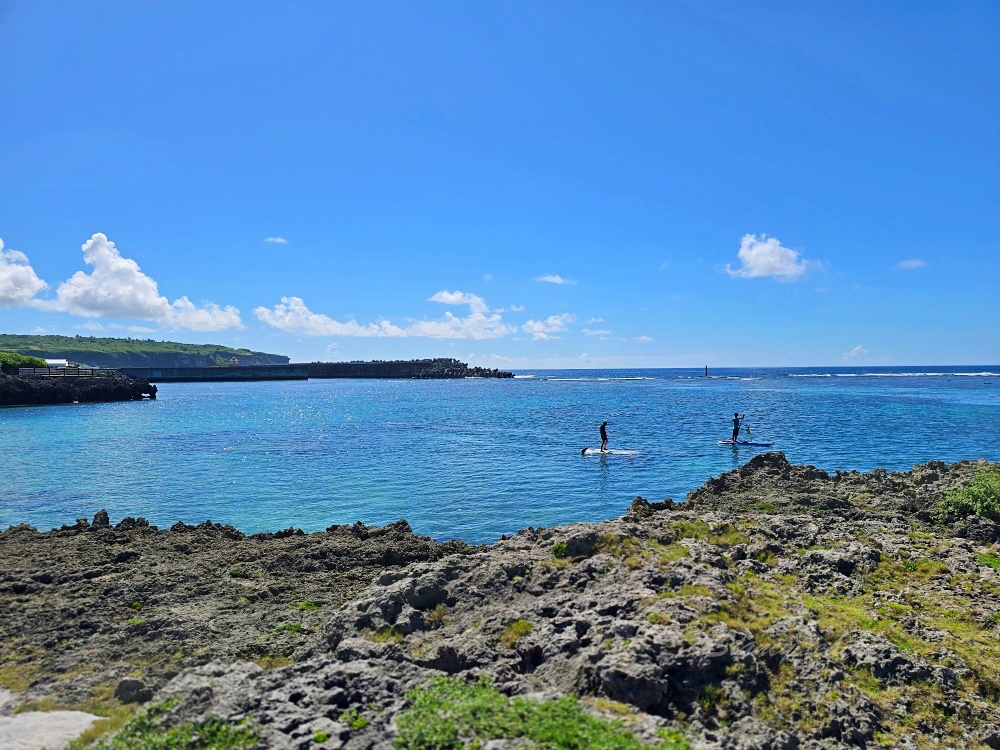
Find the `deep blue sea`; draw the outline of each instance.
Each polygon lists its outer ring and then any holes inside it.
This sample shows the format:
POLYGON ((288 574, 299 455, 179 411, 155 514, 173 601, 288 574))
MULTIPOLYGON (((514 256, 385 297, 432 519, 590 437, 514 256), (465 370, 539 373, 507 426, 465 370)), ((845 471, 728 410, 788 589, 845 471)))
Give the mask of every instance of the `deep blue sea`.
POLYGON ((373 526, 405 517, 418 534, 486 543, 524 527, 601 520, 622 515, 635 495, 680 500, 710 477, 743 464, 757 451, 781 450, 792 463, 810 463, 827 470, 902 470, 931 459, 1000 459, 1000 366, 979 367, 746 369, 692 370, 524 371, 515 380, 314 380, 301 382, 162 384, 156 401, 0 409, 0 528, 26 522, 45 530, 107 508, 114 523, 125 516, 143 516, 159 526, 210 519, 251 532, 299 526, 307 532, 359 520, 373 526), (774 442, 774 448, 729 447, 715 442, 729 437, 733 411, 744 412, 754 440, 774 442), (599 424, 608 419, 611 448, 635 452, 630 455, 580 456, 582 446, 599 447, 599 424))

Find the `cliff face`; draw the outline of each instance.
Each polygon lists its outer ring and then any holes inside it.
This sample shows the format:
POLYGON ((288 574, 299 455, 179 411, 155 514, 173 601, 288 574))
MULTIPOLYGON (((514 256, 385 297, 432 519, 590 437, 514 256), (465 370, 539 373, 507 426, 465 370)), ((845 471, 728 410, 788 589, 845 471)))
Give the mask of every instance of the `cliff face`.
POLYGON ((252 728, 260 747, 459 747, 421 743, 414 727, 429 684, 446 693, 433 723, 438 729, 465 716, 461 737, 508 749, 528 726, 483 724, 463 701, 470 684, 489 677, 492 707, 513 706, 508 696, 528 696, 530 706, 572 713, 562 696, 581 696, 576 706, 607 728, 621 721, 634 742, 698 748, 1000 747, 1000 526, 980 518, 943 527, 930 514, 947 491, 970 481, 978 465, 931 462, 908 472, 836 473, 788 464, 781 454, 766 454, 705 484, 683 505, 635 500, 625 517, 603 523, 523 530, 487 548, 437 545, 396 524, 383 530, 339 526, 312 536, 294 532, 253 539, 213 525, 160 532, 131 520, 108 529, 106 515, 47 535, 22 527, 1 534, 0 639, 17 647, 5 654, 2 675, 21 675, 22 699, 48 696, 70 704, 97 686, 139 679, 144 699, 172 699, 157 718, 174 726, 220 719, 252 728))
POLYGON ((0 374, 0 406, 60 404, 140 400, 147 397, 155 400, 157 388, 147 381, 128 377, 118 374, 110 374, 99 377, 41 377, 31 376, 21 377, 0 374))

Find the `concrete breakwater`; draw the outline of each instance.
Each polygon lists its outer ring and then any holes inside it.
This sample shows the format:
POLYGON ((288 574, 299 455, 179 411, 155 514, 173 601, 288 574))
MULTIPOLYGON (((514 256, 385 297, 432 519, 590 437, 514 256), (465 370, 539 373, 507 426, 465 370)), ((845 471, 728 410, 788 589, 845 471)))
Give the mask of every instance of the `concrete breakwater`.
POLYGON ((168 367, 127 367, 120 370, 127 375, 156 382, 203 382, 326 379, 331 378, 418 379, 453 379, 474 377, 483 378, 513 378, 513 373, 488 368, 472 367, 458 360, 445 358, 400 361, 334 362, 293 363, 285 365, 166 368, 168 367))
MULTIPOLYGON (((356 524, 307 535, 296 529, 252 536, 212 523, 161 530, 129 517, 112 526, 106 512, 47 533, 20 525, 0 534, 0 640, 0 686, 13 690, 8 707, 98 707, 112 715, 144 702, 162 727, 238 726, 256 738, 233 748, 309 748, 461 747, 462 742, 422 744, 414 729, 420 695, 445 687, 435 725, 473 714, 464 703, 472 691, 495 707, 537 712, 559 705, 562 716, 616 726, 633 740, 596 746, 772 750, 884 747, 1000 748, 1000 526, 984 518, 940 519, 941 498, 990 467, 981 462, 922 464, 907 472, 826 472, 770 452, 708 482, 681 504, 635 499, 625 517, 600 523, 523 530, 486 548, 415 536, 404 521, 378 529, 356 524)), ((456 736, 496 748, 530 747, 531 724, 476 724, 474 715, 456 736)))

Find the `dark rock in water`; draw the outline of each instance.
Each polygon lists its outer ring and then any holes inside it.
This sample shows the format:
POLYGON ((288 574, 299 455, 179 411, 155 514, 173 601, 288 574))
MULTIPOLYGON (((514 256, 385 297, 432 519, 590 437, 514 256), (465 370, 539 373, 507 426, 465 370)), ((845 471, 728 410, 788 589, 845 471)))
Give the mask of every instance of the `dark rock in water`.
POLYGON ((99 376, 71 377, 19 376, 0 374, 0 406, 58 404, 141 400, 145 398, 155 399, 157 388, 145 380, 133 379, 115 371, 111 371, 99 376))
POLYGON ((123 703, 144 703, 148 701, 152 698, 152 690, 145 685, 142 681, 134 679, 123 679, 118 684, 114 692, 114 698, 123 703))

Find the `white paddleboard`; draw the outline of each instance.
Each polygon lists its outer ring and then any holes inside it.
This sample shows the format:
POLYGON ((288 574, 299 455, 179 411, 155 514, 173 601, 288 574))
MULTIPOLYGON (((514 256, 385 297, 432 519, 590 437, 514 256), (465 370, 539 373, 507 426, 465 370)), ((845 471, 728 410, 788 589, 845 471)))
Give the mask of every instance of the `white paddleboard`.
POLYGON ((582 455, 587 456, 605 456, 609 455, 630 456, 634 456, 639 455, 639 451, 618 449, 609 449, 602 451, 598 448, 584 448, 581 452, 582 455))

